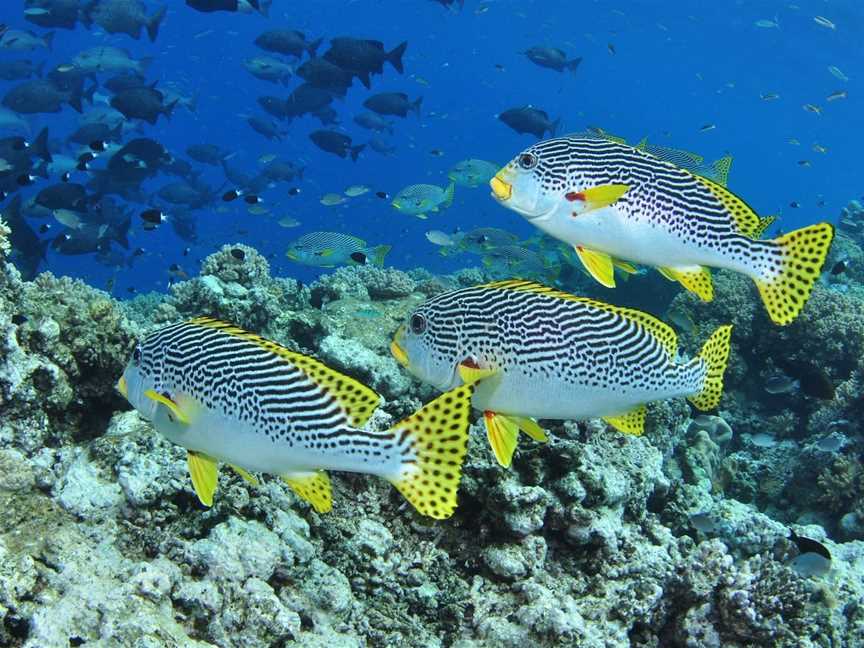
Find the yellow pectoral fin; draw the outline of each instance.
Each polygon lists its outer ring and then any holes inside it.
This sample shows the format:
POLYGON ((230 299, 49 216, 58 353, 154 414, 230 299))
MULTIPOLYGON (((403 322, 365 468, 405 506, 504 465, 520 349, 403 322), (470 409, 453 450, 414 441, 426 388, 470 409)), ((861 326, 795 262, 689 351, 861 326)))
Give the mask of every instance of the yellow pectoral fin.
POLYGON ((519 428, 522 431, 534 440, 543 443, 549 441, 545 431, 537 422, 530 418, 513 416, 508 416, 519 428))
POLYGON ((189 417, 181 409, 178 404, 166 396, 151 389, 144 392, 144 396, 161 404, 167 407, 178 421, 187 425, 190 423, 189 417))
POLYGON ((458 372, 464 384, 469 385, 494 375, 499 372, 494 369, 482 369, 478 367, 473 367, 464 363, 460 363, 458 366, 458 372))
POLYGON ((510 467, 518 440, 519 427, 516 422, 509 418, 489 411, 483 412, 488 439, 493 452, 499 464, 504 468, 510 467))
POLYGON ((646 416, 646 409, 645 405, 640 405, 634 409, 619 415, 602 417, 604 421, 619 431, 624 433, 638 436, 644 433, 645 420, 646 416))
POLYGON ((310 503, 317 513, 329 512, 332 508, 332 487, 329 477, 325 471, 319 470, 314 472, 302 473, 293 473, 282 475, 282 479, 286 482, 293 492, 306 502, 310 503))
POLYGON ((590 188, 580 193, 584 196, 585 209, 582 211, 590 211, 603 208, 614 203, 622 197, 629 189, 629 185, 615 184, 590 188))
POLYGON ((244 469, 240 467, 233 464, 229 464, 230 468, 235 472, 248 483, 252 485, 257 487, 259 483, 258 479, 253 475, 244 469))
POLYGON ((608 254, 587 249, 581 246, 574 246, 574 249, 585 268, 594 279, 604 286, 610 288, 615 288, 614 267, 612 259, 608 254))
POLYGON ((707 267, 696 266, 691 268, 672 268, 668 267, 660 270, 665 276, 670 277, 679 282, 687 290, 695 294, 704 302, 709 302, 713 300, 714 291, 710 271, 707 267))
POLYGON ((188 450, 187 457, 187 463, 194 490, 202 504, 210 508, 213 503, 213 496, 217 488, 218 480, 218 468, 215 460, 205 455, 188 450))

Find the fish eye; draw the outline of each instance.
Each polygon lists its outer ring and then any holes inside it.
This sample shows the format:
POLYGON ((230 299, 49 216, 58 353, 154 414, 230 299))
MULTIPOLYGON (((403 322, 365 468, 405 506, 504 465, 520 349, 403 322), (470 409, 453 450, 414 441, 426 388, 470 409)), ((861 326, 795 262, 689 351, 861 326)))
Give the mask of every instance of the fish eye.
POLYGON ((415 334, 422 334, 426 329, 427 323, 425 317, 419 314, 418 312, 411 316, 410 325, 411 331, 415 334))
POLYGON ((528 153, 522 153, 518 158, 518 163, 521 168, 527 170, 533 169, 538 163, 538 158, 534 154, 528 153))
POLYGON ((137 367, 141 361, 142 353, 140 345, 134 349, 133 354, 133 362, 137 367))

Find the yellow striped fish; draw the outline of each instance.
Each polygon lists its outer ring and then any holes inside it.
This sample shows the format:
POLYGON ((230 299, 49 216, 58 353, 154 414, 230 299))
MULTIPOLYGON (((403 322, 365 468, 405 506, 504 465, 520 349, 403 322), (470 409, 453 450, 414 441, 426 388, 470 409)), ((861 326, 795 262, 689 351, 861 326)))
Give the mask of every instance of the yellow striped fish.
POLYGON ((821 222, 770 240, 758 240, 773 218, 761 218, 740 198, 720 184, 639 148, 601 137, 561 137, 540 142, 520 153, 490 181, 493 196, 503 205, 519 213, 542 231, 572 246, 590 274, 602 284, 613 288, 615 261, 623 260, 656 267, 668 278, 679 282, 706 302, 714 298, 709 267, 724 268, 746 274, 755 281, 771 319, 782 326, 793 321, 802 310, 821 271, 833 238, 833 226, 821 222))
POLYGON ((273 342, 226 323, 208 318, 200 318, 166 327, 149 335, 137 346, 116 387, 141 415, 169 440, 187 449, 189 470, 195 491, 203 505, 211 506, 217 483, 217 463, 224 462, 254 484, 253 472, 280 475, 294 491, 321 513, 332 509, 331 485, 325 469, 372 474, 389 480, 421 514, 440 519, 449 517, 455 509, 462 462, 466 453, 472 386, 462 386, 447 392, 384 433, 359 430, 376 409, 381 398, 369 388, 313 358, 290 351, 273 342))
POLYGON ((489 441, 501 466, 510 465, 520 429, 539 442, 547 437, 534 418, 568 420, 601 417, 621 432, 642 434, 647 402, 685 396, 700 410, 715 409, 721 397, 723 376, 728 359, 731 326, 720 326, 705 343, 697 358, 679 363, 675 330, 649 314, 579 297, 529 281, 508 280, 442 293, 419 306, 398 330, 390 347, 395 358, 418 378, 444 391, 479 379, 471 403, 483 412, 489 441))

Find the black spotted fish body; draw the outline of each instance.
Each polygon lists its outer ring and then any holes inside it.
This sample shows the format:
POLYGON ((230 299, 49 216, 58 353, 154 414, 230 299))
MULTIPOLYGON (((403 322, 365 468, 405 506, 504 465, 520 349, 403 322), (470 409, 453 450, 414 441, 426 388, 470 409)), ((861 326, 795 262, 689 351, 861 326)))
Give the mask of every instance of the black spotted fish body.
POLYGON ((591 275, 608 287, 615 286, 613 268, 617 259, 653 266, 709 302, 714 296, 709 267, 723 268, 746 274, 755 280, 772 320, 783 325, 792 321, 802 309, 819 275, 833 237, 833 227, 825 222, 797 230, 773 240, 758 240, 772 219, 761 219, 746 203, 722 185, 639 148, 602 137, 565 137, 542 141, 519 154, 490 181, 497 201, 517 212, 546 233, 573 246, 591 275))
POLYGON ((685 396, 701 409, 715 408, 722 392, 722 377, 728 357, 731 326, 721 327, 709 338, 699 356, 687 362, 678 362, 676 334, 670 327, 647 313, 578 297, 528 281, 509 280, 448 292, 430 299, 415 310, 397 334, 391 349, 398 360, 417 376, 443 390, 461 383, 468 376, 482 374, 473 398, 473 405, 485 413, 490 442, 513 451, 515 429, 511 425, 508 440, 492 439, 502 435, 500 419, 515 419, 517 428, 537 431, 523 419, 581 419, 602 417, 623 432, 642 433, 646 402, 685 396))
POLYGON ((443 518, 453 512, 461 462, 465 452, 471 390, 446 394, 384 433, 359 429, 377 408, 380 398, 373 390, 315 360, 224 322, 201 318, 158 330, 141 341, 118 386, 130 402, 168 438, 189 450, 189 466, 195 488, 203 503, 210 505, 216 482, 216 463, 227 463, 245 476, 257 472, 279 475, 299 494, 321 510, 330 509, 330 484, 324 471, 329 469, 372 474, 388 479, 424 514, 443 518), (431 415, 436 425, 428 424, 431 415))

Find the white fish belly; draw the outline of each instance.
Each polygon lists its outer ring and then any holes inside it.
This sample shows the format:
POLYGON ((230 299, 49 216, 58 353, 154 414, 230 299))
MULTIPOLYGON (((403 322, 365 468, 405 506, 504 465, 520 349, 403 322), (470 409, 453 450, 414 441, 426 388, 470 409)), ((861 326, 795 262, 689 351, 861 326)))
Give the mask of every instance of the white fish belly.
MULTIPOLYGON (((293 445, 286 439, 271 440, 265 434, 238 421, 233 421, 209 412, 201 412, 194 422, 178 433, 176 427, 170 431, 157 427, 167 438, 188 449, 206 454, 221 462, 233 464, 252 472, 259 472, 278 475, 322 469, 328 469, 379 475, 397 474, 402 463, 395 447, 390 441, 391 436, 384 433, 370 433, 356 432, 365 438, 380 441, 373 449, 382 451, 379 456, 369 456, 359 452, 351 452, 351 446, 337 446, 333 448, 317 448, 309 441, 294 441, 293 445)), ((333 430, 321 429, 321 433, 329 433, 333 430)))
POLYGON ((497 384, 484 382, 479 385, 472 400, 472 405, 479 410, 520 416, 559 420, 580 420, 624 413, 644 403, 669 398, 690 395, 679 386, 672 386, 662 391, 652 391, 631 387, 624 391, 557 380, 538 381, 535 377, 512 376, 508 373, 497 384))
POLYGON ((629 218, 613 206, 607 207, 574 217, 568 207, 564 206, 550 218, 534 223, 552 236, 573 245, 581 245, 589 249, 604 252, 614 257, 649 266, 682 267, 702 265, 717 268, 725 268, 749 274, 750 270, 739 261, 728 256, 721 250, 707 246, 699 247, 687 242, 664 226, 652 224, 646 221, 629 218))

